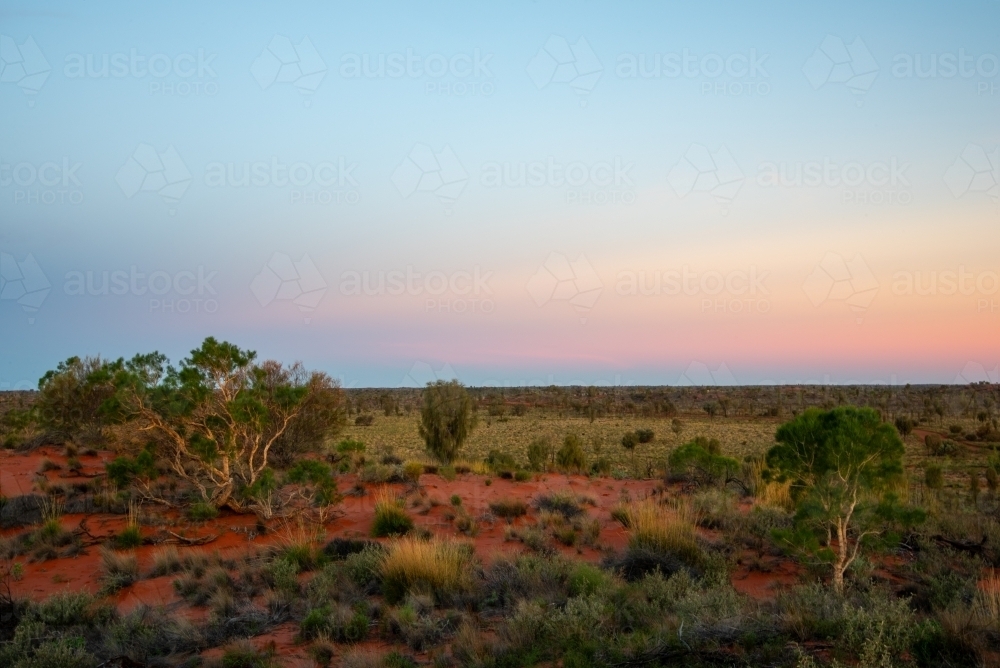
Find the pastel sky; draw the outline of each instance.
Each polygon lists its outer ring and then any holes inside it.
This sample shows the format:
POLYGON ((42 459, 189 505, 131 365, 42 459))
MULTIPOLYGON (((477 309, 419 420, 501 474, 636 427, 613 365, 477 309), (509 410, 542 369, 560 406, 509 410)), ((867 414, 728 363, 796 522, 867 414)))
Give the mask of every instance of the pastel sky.
POLYGON ((453 375, 472 385, 997 381, 1000 346, 1000 7, 995 3, 768 3, 561 2, 429 3, 88 3, 12 1, 0 8, 0 325, 0 389, 30 386, 68 355, 121 356, 158 349, 176 361, 210 334, 274 358, 325 370, 349 387, 407 385, 453 375))

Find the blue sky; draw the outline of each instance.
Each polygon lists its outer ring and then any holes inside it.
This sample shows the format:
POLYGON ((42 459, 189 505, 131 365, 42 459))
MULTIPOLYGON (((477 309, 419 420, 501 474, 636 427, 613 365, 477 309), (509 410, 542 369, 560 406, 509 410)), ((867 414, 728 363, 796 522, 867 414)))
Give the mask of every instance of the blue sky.
POLYGON ((414 365, 475 382, 690 382, 693 368, 729 369, 735 382, 793 381, 952 382, 971 364, 989 377, 996 365, 1000 295, 990 281, 1000 271, 996 145, 1000 81, 995 5, 852 4, 747 6, 740 3, 225 3, 136 6, 132 3, 8 3, 0 16, 5 71, 0 82, 0 251, 10 257, 0 307, 5 343, 0 358, 0 388, 26 385, 72 354, 126 355, 156 348, 177 359, 207 335, 221 336, 275 358, 325 369, 348 385, 394 385, 414 380, 414 365), (705 275, 765 274, 757 294, 703 286, 697 294, 634 295, 617 289, 623 276, 683 269, 705 275), (893 288, 895 275, 972 274, 973 291, 914 295, 893 288), (350 277, 408 272, 423 276, 400 294, 350 294, 350 277), (379 62, 411 62, 404 76, 352 75, 354 62, 379 62), (39 306, 17 292, 39 271, 49 286, 39 306), (522 171, 540 176, 534 187, 490 178, 522 171), (142 289, 152 274, 171 285, 161 296, 142 289), (820 175, 818 185, 802 185, 790 177, 803 170, 820 175), (129 276, 123 295, 110 289, 116 271, 129 276), (787 177, 780 185, 767 185, 769 168, 787 177), (652 76, 628 76, 633 60, 652 76), (239 185, 246 169, 257 175, 257 184, 239 185))

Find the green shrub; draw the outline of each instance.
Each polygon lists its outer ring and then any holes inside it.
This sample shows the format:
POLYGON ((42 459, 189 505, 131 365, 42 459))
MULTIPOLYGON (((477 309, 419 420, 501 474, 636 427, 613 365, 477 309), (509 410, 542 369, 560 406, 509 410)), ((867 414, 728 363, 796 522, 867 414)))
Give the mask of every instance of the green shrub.
POLYGON ((495 515, 507 519, 511 519, 525 515, 528 510, 527 504, 522 500, 509 498, 505 498, 494 501, 489 504, 490 511, 495 515))
POLYGON ((117 549, 130 549, 141 546, 143 540, 140 527, 135 524, 130 524, 123 529, 114 539, 114 544, 117 549))
POLYGON ((522 470, 517 470, 514 475, 514 480, 518 482, 525 482, 531 479, 531 475, 528 471, 522 470))
POLYGON ((346 557, 344 564, 348 578, 361 589, 367 590, 380 583, 382 564, 386 555, 385 547, 376 543, 367 546, 359 552, 353 553, 346 557))
POLYGON ((538 510, 558 513, 562 515, 567 519, 571 519, 576 516, 584 512, 577 499, 571 492, 555 492, 540 496, 535 500, 534 504, 538 510))
POLYGON ((674 450, 670 455, 668 461, 671 470, 700 484, 713 484, 721 482, 734 475, 739 469, 739 464, 735 459, 721 455, 719 442, 715 439, 710 439, 700 436, 674 450))
POLYGON ((550 440, 546 437, 537 437, 529 444, 527 452, 529 463, 529 467, 534 471, 542 471, 548 466, 552 459, 553 455, 553 449, 550 440))
POLYGON ((287 559, 279 558, 270 563, 265 570, 264 575, 266 580, 274 590, 291 594, 296 594, 299 590, 299 585, 297 576, 299 572, 299 567, 297 563, 287 559))
POLYGON ((345 454, 354 452, 361 453, 365 451, 365 444, 361 441, 350 439, 344 439, 337 444, 336 449, 337 453, 345 454))
POLYGON ((510 454, 495 449, 490 450, 484 462, 494 473, 510 472, 514 471, 517 467, 515 460, 510 454))
POLYGON ((192 504, 187 511, 187 515, 191 520, 200 521, 206 521, 214 518, 218 516, 218 510, 215 506, 203 501, 199 501, 192 504))
POLYGON ((939 490, 943 487, 944 479, 942 467, 938 465, 931 464, 926 466, 925 471, 925 483, 929 489, 939 490))
POLYGON ((274 661, 273 652, 259 650, 246 640, 242 640, 228 646, 224 649, 221 661, 222 668, 276 668, 278 664, 274 661))
POLYGON ((454 493, 450 498, 450 504, 455 507, 460 507, 462 504, 462 500, 460 496, 454 493))
POLYGON ((105 465, 106 473, 109 481, 121 488, 127 487, 136 477, 155 478, 157 473, 153 454, 148 450, 144 450, 135 458, 120 456, 105 465))
POLYGON ((556 462, 559 467, 564 470, 582 471, 586 466, 586 456, 583 450, 582 442, 579 436, 575 434, 568 434, 565 438, 562 446, 556 454, 556 462))

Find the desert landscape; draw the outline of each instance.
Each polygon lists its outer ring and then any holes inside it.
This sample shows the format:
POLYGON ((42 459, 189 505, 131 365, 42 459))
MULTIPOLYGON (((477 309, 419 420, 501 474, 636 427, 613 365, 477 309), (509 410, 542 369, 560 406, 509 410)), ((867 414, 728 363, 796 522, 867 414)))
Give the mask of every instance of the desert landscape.
POLYGON ((39 391, 3 393, 0 463, 0 664, 14 666, 480 666, 995 665, 1000 655, 1000 546, 998 386, 609 387, 468 388, 441 380, 422 389, 343 390, 322 374, 266 361, 229 343, 208 339, 175 369, 155 354, 120 360, 71 358, 41 379, 39 391), (833 462, 807 471, 790 451, 833 462))

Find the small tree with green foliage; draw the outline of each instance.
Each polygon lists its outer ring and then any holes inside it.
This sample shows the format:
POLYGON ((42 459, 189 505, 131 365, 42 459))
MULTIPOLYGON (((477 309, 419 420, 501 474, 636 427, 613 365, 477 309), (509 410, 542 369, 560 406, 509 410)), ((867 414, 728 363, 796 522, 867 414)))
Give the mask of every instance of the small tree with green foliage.
POLYGON ((419 433, 424 442, 429 453, 444 464, 451 464, 476 425, 476 417, 473 411, 472 401, 463 385, 456 381, 439 381, 428 384, 424 392, 419 433))
MULTIPOLYGON (((284 447, 302 451, 303 445, 313 447, 344 424, 340 389, 326 374, 305 371, 299 363, 288 367, 273 361, 257 362, 255 353, 209 337, 175 368, 160 353, 137 355, 131 359, 85 363, 73 358, 41 379, 42 394, 53 391, 51 419, 70 425, 63 410, 66 395, 88 397, 87 411, 93 411, 99 424, 116 423, 127 425, 154 445, 161 461, 180 477, 196 487, 205 501, 216 508, 225 505, 242 511, 241 498, 250 498, 241 492, 261 488, 261 476, 267 477, 272 453, 284 447), (289 440, 293 427, 301 427, 296 438, 289 440), (308 417, 310 424, 295 424, 308 417)), ((122 464, 120 474, 128 477, 130 466, 122 464)))
POLYGON ((571 433, 566 435, 562 446, 556 454, 556 462, 559 467, 564 470, 569 470, 582 471, 586 466, 586 457, 580 437, 577 434, 571 433))
POLYGON ((774 477, 779 481, 791 480, 791 494, 796 506, 794 529, 778 535, 797 549, 813 554, 832 567, 832 581, 836 592, 843 593, 845 572, 857 558, 863 546, 886 536, 893 525, 918 523, 924 515, 918 510, 906 509, 897 504, 892 488, 903 474, 902 460, 904 446, 894 425, 883 422, 874 409, 844 406, 825 411, 812 407, 780 427, 776 434, 777 444, 767 452, 767 478, 774 477))

